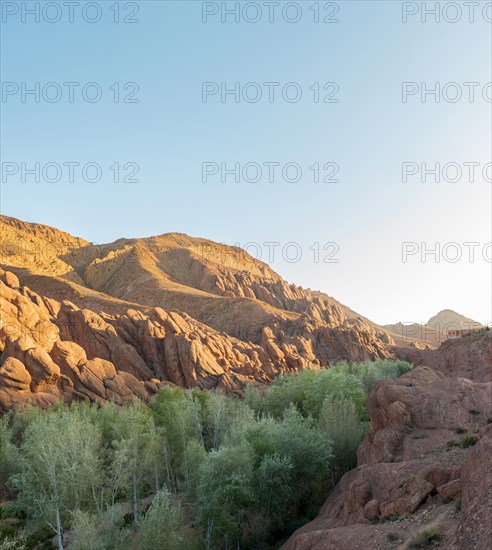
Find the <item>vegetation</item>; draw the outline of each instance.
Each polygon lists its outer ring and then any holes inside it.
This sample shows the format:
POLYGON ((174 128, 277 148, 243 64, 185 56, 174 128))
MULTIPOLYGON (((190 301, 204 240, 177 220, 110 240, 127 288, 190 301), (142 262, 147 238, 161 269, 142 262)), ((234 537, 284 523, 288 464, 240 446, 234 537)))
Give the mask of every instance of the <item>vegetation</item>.
POLYGON ((466 435, 468 436, 465 436, 459 440, 451 440, 447 442, 447 446, 449 447, 458 446, 462 448, 468 448, 474 445, 478 441, 477 437, 470 435, 466 435))
POLYGON ((462 438, 459 443, 462 448, 467 448, 473 446, 478 440, 478 438, 474 436, 469 435, 462 438))
POLYGON ((183 549, 276 548, 297 528, 315 515, 330 489, 344 473, 355 465, 355 451, 368 430, 366 403, 368 392, 379 379, 399 376, 411 368, 404 362, 379 361, 356 364, 340 363, 330 369, 283 376, 263 392, 253 386, 246 389, 244 400, 216 392, 164 387, 149 406, 138 402, 124 408, 111 404, 101 407, 87 403, 58 404, 46 410, 25 408, 0 420, 0 495, 10 503, 7 511, 2 506, 2 514, 22 518, 22 528, 15 533, 0 533, 0 549, 32 548, 55 537, 58 548, 101 550, 127 548, 176 550, 183 549))
POLYGON ((440 540, 442 536, 440 530, 436 528, 429 528, 420 532, 411 538, 408 542, 406 548, 410 550, 417 549, 426 548, 433 545, 435 541, 436 542, 440 540))

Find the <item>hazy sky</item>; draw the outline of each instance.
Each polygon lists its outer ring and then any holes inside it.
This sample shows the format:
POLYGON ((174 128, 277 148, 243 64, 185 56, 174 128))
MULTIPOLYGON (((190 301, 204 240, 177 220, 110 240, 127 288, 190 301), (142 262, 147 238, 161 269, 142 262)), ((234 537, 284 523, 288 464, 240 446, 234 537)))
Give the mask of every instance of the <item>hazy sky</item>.
POLYGON ((190 1, 96 2, 2 2, 1 70, 2 214, 51 225, 98 243, 176 231, 245 247, 293 283, 324 291, 378 323, 424 321, 441 309, 450 308, 484 323, 492 321, 490 280, 492 271, 491 194, 492 104, 492 31, 490 2, 480 2, 471 16, 469 3, 439 2, 439 22, 430 11, 435 3, 383 1, 301 2, 225 2, 228 10, 239 4, 239 22, 218 3, 190 1), (422 179, 422 162, 431 171, 440 162, 440 182, 429 172, 422 179), (38 4, 39 16, 28 14, 38 4))

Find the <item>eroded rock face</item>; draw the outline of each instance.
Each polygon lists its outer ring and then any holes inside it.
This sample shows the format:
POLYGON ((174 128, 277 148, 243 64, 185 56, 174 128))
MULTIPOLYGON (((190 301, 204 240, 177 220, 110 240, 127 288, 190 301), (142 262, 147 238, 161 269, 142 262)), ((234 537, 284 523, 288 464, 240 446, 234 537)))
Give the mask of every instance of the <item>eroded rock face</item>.
POLYGON ((421 365, 398 379, 377 383, 368 402, 368 410, 371 420, 371 433, 358 449, 358 464, 377 463, 389 459, 411 460, 420 456, 455 438, 456 434, 455 429, 460 428, 469 432, 482 425, 492 413, 492 404, 491 400, 492 382, 482 383, 463 378, 450 378, 439 372, 421 365), (418 434, 422 436, 415 439, 418 434))
POLYGON ((277 375, 283 372, 320 367, 308 344, 304 347, 277 341, 272 331, 263 334, 263 345, 243 341, 215 331, 186 315, 154 308, 147 313, 130 309, 123 315, 107 315, 80 308, 68 301, 59 303, 52 299, 43 298, 26 287, 20 287, 18 279, 1 270, 0 275, 0 352, 0 410, 5 411, 15 405, 29 401, 47 404, 59 398, 69 402, 73 399, 86 399, 101 404, 107 401, 126 403, 135 398, 147 399, 165 383, 208 389, 219 387, 231 392, 241 391, 246 382, 268 383, 277 375))
POLYGON ((457 530, 457 535, 454 549, 465 548, 489 549, 492 538, 492 423, 482 430, 480 440, 470 451, 462 467, 460 477, 461 499, 461 506, 463 517, 459 523, 457 530))
MULTIPOLYGON (((315 520, 296 531, 283 548, 290 550, 317 550, 383 547, 387 542, 384 532, 395 531, 391 523, 378 523, 392 518, 415 514, 432 499, 441 498, 441 503, 451 500, 461 501, 461 512, 444 518, 445 512, 437 514, 436 524, 446 534, 445 547, 454 549, 489 548, 492 534, 490 515, 492 510, 492 424, 487 423, 492 414, 492 384, 473 381, 465 378, 452 378, 427 367, 417 367, 397 380, 385 380, 377 383, 369 397, 368 408, 371 424, 371 433, 358 449, 358 466, 343 477, 332 492, 315 520), (471 447, 457 444, 466 437, 477 443, 471 447)), ((415 528, 409 520, 402 528, 406 538, 415 528)))
MULTIPOLYGON (((123 241, 108 249, 92 250, 90 243, 57 233, 54 229, 2 218, 2 227, 20 242, 27 239, 36 249, 34 255, 20 254, 14 246, 11 263, 26 266, 22 272, 36 288, 47 288, 51 296, 47 297, 24 285, 14 273, 2 270, 0 276, 0 307, 2 318, 0 337, 0 365, 9 358, 18 360, 32 379, 15 393, 11 386, 0 405, 2 409, 30 399, 30 394, 47 393, 60 397, 62 388, 68 388, 67 399, 82 398, 101 403, 108 400, 124 403, 135 396, 147 399, 163 383, 207 389, 218 387, 230 392, 241 392, 246 382, 268 383, 279 374, 323 367, 341 359, 360 360, 390 357, 391 339, 374 325, 352 314, 327 296, 289 285, 267 266, 240 251, 235 259, 240 265, 229 266, 199 250, 201 241, 184 236, 174 235, 142 241, 123 241), (205 324, 185 313, 149 306, 162 300, 197 315, 205 324), (113 295, 105 295, 79 286, 86 281, 113 295), (119 298, 141 300, 142 306, 124 308, 125 302, 119 298), (111 311, 88 308, 86 304, 109 306, 111 311), (49 265, 54 266, 57 277, 49 278, 49 265), (52 298, 67 294, 76 301, 52 298), (172 290, 160 291, 169 286, 168 277, 173 277, 172 290), (125 277, 114 276, 115 269, 124 271, 125 277)), ((22 372, 18 364, 15 371, 22 372)))

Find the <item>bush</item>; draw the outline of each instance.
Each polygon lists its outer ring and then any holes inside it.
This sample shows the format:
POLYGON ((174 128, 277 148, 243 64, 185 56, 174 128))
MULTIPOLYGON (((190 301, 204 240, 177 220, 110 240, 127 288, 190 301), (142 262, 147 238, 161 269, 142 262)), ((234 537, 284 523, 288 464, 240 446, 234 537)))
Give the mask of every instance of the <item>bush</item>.
POLYGON ((469 435, 464 437, 459 441, 459 445, 463 448, 467 448, 473 446, 478 440, 478 438, 474 436, 469 435))
POLYGON ((395 532, 388 532, 387 535, 387 539, 392 542, 398 541, 400 538, 400 537, 399 533, 395 532))
POLYGON ((318 419, 325 398, 351 400, 356 407, 357 413, 362 420, 368 420, 366 408, 367 395, 378 380, 396 378, 411 370, 411 364, 404 361, 381 360, 381 361, 367 361, 360 363, 340 362, 330 368, 317 371, 304 370, 299 373, 285 375, 277 378, 274 383, 265 393, 262 401, 257 392, 248 393, 248 402, 255 403, 258 409, 279 418, 292 403, 305 415, 310 415, 318 419))
POLYGON ((417 534, 408 541, 406 548, 410 550, 430 547, 435 542, 439 541, 442 536, 440 530, 436 528, 429 528, 417 534))
POLYGON ((20 541, 13 539, 7 537, 2 540, 0 540, 0 550, 23 550, 25 549, 25 545, 20 541))
POLYGON ((478 441, 477 437, 471 435, 467 435, 459 440, 451 440, 447 442, 447 446, 449 447, 458 446, 462 448, 468 448, 474 445, 478 441))

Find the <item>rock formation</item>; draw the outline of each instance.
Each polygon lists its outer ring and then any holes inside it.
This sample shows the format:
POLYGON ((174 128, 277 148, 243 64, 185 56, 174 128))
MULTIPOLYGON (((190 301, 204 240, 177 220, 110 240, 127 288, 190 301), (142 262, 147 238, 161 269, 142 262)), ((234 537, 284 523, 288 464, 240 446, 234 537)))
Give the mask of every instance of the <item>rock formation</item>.
POLYGON ((442 548, 459 549, 489 549, 492 538, 490 515, 492 507, 492 398, 492 382, 481 382, 447 375, 422 365, 396 380, 385 380, 377 383, 369 397, 368 407, 371 423, 370 434, 358 449, 358 466, 343 477, 330 495, 317 518, 297 531, 284 546, 285 550, 307 550, 392 548, 387 535, 406 542, 417 532, 431 526, 441 531, 442 548))
POLYGON ((0 254, 1 282, 0 392, 2 409, 29 400, 45 404, 62 397, 67 400, 85 398, 98 402, 108 400, 124 403, 136 396, 146 399, 163 383, 206 388, 221 387, 233 392, 241 391, 246 382, 267 383, 279 374, 300 369, 325 367, 340 359, 359 360, 394 357, 393 340, 387 332, 326 295, 288 284, 265 264, 256 260, 240 249, 178 234, 171 234, 145 239, 122 239, 106 245, 97 245, 47 226, 28 223, 2 216, 0 222, 2 237, 0 254))

